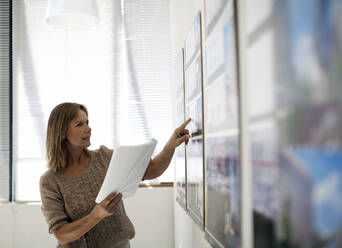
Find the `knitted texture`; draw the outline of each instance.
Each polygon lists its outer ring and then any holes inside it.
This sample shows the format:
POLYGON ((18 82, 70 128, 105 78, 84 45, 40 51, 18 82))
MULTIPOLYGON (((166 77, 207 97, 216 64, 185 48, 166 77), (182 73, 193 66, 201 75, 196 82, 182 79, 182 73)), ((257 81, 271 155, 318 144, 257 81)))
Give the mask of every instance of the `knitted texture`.
MULTIPOLYGON (((50 233, 55 230, 66 224, 80 219, 90 213, 96 205, 95 200, 98 193, 102 185, 113 151, 102 145, 99 150, 90 151, 91 159, 88 169, 79 175, 73 176, 65 176, 60 173, 49 170, 42 175, 40 181, 40 188, 42 204, 42 211, 48 224, 50 233)), ((118 204, 114 214, 103 219, 80 239, 63 246, 58 244, 58 247, 77 247, 81 248, 90 247, 96 247, 100 248, 105 247, 114 247, 118 242, 133 238, 135 234, 134 227, 126 214, 122 200, 118 204)))

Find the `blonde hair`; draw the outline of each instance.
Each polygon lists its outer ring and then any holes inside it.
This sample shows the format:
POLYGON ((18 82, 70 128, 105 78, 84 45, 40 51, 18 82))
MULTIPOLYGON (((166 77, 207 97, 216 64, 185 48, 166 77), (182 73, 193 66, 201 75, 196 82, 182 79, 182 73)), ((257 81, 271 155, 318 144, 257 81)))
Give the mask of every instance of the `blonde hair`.
MULTIPOLYGON (((71 103, 67 102, 58 105, 53 109, 50 115, 48 123, 46 141, 46 148, 48 163, 48 168, 54 171, 59 171, 66 167, 68 159, 69 154, 67 148, 67 133, 70 121, 76 117, 80 109, 85 112, 88 117, 88 112, 85 106, 77 103, 71 103)), ((89 154, 87 149, 85 152, 89 154)))

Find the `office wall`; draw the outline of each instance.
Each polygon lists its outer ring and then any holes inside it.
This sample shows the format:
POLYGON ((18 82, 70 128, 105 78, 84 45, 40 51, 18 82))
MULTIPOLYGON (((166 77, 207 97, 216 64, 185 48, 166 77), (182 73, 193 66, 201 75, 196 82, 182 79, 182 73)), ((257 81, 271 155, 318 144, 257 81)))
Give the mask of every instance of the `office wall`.
MULTIPOLYGON (((125 200, 125 208, 132 221, 135 226, 136 232, 136 237, 131 241, 132 247, 143 248, 158 248, 156 247, 170 248, 174 248, 174 220, 172 196, 173 192, 173 188, 140 188, 135 196, 125 200)), ((34 205, 30 204, 18 204, 10 203, 8 204, 0 204, 0 248, 10 248, 33 247, 39 248, 52 247, 56 247, 56 241, 53 235, 48 234, 47 230, 47 226, 43 216, 40 210, 41 204, 34 205)))
MULTIPOLYGON (((170 20, 171 26, 172 48, 172 56, 175 60, 177 52, 184 46, 184 42, 189 32, 195 18, 195 17, 199 10, 203 11, 203 0, 172 0, 170 3, 170 20)), ((199 248, 207 248, 211 247, 204 237, 204 233, 184 211, 175 200, 175 195, 174 198, 174 222, 175 248, 190 248, 194 247, 199 248)), ((202 41, 204 40, 204 36, 202 32, 202 41)), ((204 26, 202 22, 202 31, 204 26)))
POLYGON ((174 219, 173 192, 173 188, 169 187, 167 188, 140 188, 135 196, 125 200, 125 207, 127 213, 135 227, 136 232, 136 236, 131 242, 133 248, 157 248, 161 247, 166 248, 174 248, 174 219))

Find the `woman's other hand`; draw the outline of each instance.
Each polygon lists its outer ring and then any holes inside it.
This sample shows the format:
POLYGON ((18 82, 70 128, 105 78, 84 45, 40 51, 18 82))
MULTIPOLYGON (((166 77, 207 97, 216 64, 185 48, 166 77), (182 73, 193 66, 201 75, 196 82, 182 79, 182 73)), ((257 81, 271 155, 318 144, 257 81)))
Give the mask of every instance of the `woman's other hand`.
POLYGON ((182 124, 177 128, 176 128, 171 137, 169 141, 168 140, 168 145, 173 149, 177 147, 184 142, 187 144, 189 140, 190 136, 189 134, 189 130, 185 129, 186 126, 190 123, 191 119, 192 118, 189 118, 182 124))
POLYGON ((64 225, 58 229, 53 231, 54 234, 60 244, 66 244, 70 242, 74 241, 80 238, 104 218, 113 214, 116 210, 117 205, 122 198, 122 195, 114 192, 110 194, 100 203, 95 206, 90 214, 85 216, 79 220, 68 223, 64 225))
POLYGON ((112 192, 114 193, 109 194, 103 201, 95 206, 92 212, 93 215, 98 218, 102 219, 108 216, 110 216, 114 213, 117 206, 117 205, 122 198, 122 194, 120 193, 112 192))

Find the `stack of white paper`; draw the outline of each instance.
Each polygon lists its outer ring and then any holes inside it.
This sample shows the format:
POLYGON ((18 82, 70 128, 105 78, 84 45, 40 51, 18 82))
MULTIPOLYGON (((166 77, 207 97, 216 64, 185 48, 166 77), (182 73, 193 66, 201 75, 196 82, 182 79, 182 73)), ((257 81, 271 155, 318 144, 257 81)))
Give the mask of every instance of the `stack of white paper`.
POLYGON ((151 141, 140 145, 130 146, 119 146, 115 149, 111 159, 109 167, 103 183, 99 193, 96 199, 96 203, 99 203, 105 199, 110 193, 114 192, 121 193, 124 198, 134 195, 143 177, 157 143, 157 140, 153 139, 151 141))

